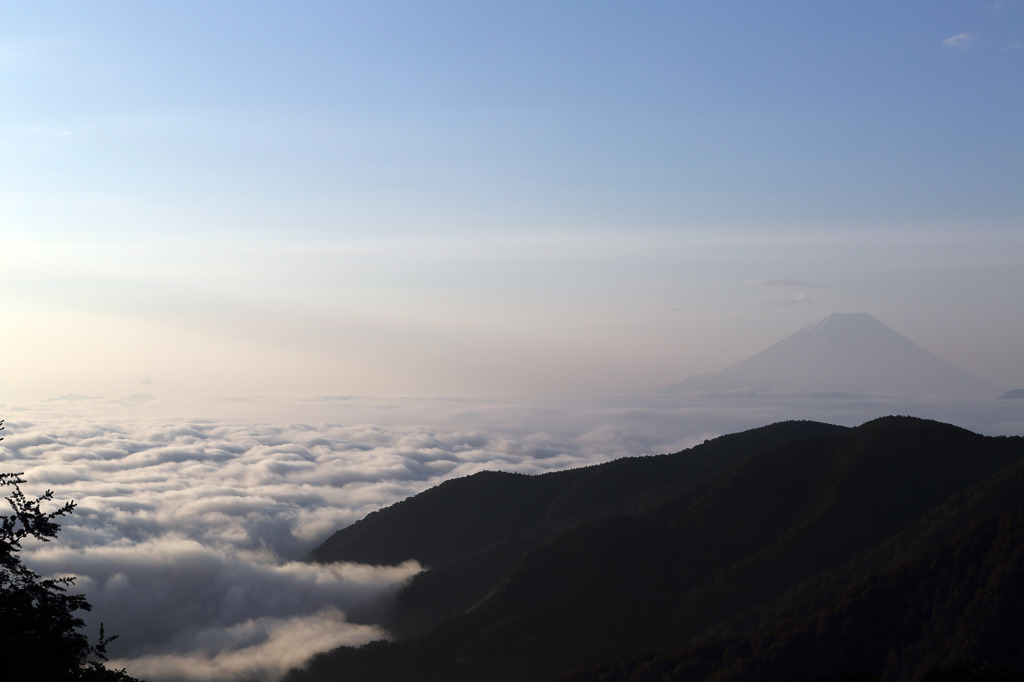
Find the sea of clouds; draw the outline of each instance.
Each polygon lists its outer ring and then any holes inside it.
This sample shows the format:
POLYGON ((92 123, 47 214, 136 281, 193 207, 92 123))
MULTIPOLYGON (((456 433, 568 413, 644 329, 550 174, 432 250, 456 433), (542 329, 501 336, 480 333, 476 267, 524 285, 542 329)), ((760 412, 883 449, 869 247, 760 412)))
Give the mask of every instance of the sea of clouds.
POLYGON ((898 401, 875 397, 792 395, 771 398, 650 396, 612 399, 515 401, 328 398, 223 400, 204 405, 201 418, 186 415, 199 409, 141 396, 118 400, 72 396, 47 402, 0 406, 6 426, 0 446, 0 471, 24 472, 24 491, 32 496, 52 488, 56 501, 75 500, 77 507, 55 542, 25 544, 25 559, 39 574, 76 574, 76 587, 95 607, 85 618, 93 640, 101 623, 119 638, 110 646, 113 665, 152 682, 188 681, 273 680, 314 653, 342 645, 356 645, 388 635, 374 622, 389 598, 422 567, 412 560, 397 566, 317 565, 301 560, 332 533, 377 509, 450 479, 488 469, 538 474, 628 456, 678 451, 714 436, 798 417, 851 425, 887 414, 911 414, 948 421, 990 435, 1024 433, 1024 401, 898 401))

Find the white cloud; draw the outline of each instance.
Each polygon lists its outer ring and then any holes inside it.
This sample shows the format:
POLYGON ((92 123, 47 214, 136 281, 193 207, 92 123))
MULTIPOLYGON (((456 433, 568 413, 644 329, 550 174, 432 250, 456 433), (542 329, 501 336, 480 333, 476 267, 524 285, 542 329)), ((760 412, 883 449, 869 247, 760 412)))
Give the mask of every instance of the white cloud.
POLYGON ((972 34, 968 32, 961 32, 942 41, 943 46, 964 51, 972 48, 977 41, 977 38, 972 34))
MULTIPOLYGON (((59 542, 25 547, 26 561, 42 574, 72 573, 95 609, 86 616, 94 637, 99 621, 119 637, 111 651, 129 670, 148 679, 271 678, 320 650, 387 636, 374 624, 381 602, 420 568, 414 562, 395 567, 311 565, 298 561, 333 532, 376 509, 445 480, 485 469, 505 469, 534 473, 599 461, 607 457, 561 436, 464 428, 326 423, 319 426, 133 417, 113 423, 93 419, 115 407, 109 400, 42 402, 31 418, 23 408, 7 421, 6 441, 0 442, 0 470, 24 471, 29 495, 52 487, 60 500, 74 499, 79 507, 63 524, 59 542), (295 633, 324 626, 327 633, 303 638, 295 633)), ((146 410, 148 405, 121 403, 123 410, 146 410)))
POLYGON ((386 636, 381 629, 374 626, 349 623, 342 612, 328 607, 310 616, 287 618, 255 618, 222 630, 204 630, 193 633, 194 647, 182 653, 144 655, 133 659, 111 660, 110 666, 116 668, 130 666, 133 674, 154 682, 186 679, 201 682, 223 682, 227 680, 273 680, 290 668, 299 666, 313 654, 343 645, 356 646, 386 636))
POLYGON ((325 648, 387 636, 381 629, 371 626, 383 599, 421 569, 414 561, 390 568, 350 564, 323 565, 280 561, 270 549, 243 551, 230 549, 230 536, 226 544, 215 548, 173 533, 138 543, 125 542, 74 549, 51 544, 32 552, 31 563, 38 572, 53 573, 70 570, 80 576, 77 585, 96 607, 89 620, 104 622, 110 632, 121 633, 115 650, 133 665, 137 658, 172 668, 190 660, 230 661, 242 652, 253 670, 282 670, 325 648), (282 662, 277 662, 282 625, 322 621, 325 617, 335 625, 328 633, 305 643, 282 662), (354 623, 342 615, 346 613, 358 620, 354 623))
MULTIPOLYGON (((230 403, 252 414, 327 416, 317 427, 299 422, 258 423, 234 418, 178 419, 158 414, 160 405, 97 400, 63 401, 0 407, 9 416, 0 449, 0 471, 24 471, 28 495, 54 488, 57 500, 75 499, 79 508, 66 520, 56 543, 26 545, 25 560, 42 573, 72 573, 95 610, 85 616, 94 637, 101 621, 119 637, 110 653, 133 674, 152 680, 270 679, 314 652, 385 636, 374 624, 379 606, 419 567, 412 563, 396 567, 311 565, 298 561, 333 532, 379 508, 449 479, 487 469, 539 473, 602 462, 615 457, 679 451, 713 436, 795 417, 853 425, 887 413, 918 414, 990 433, 1021 433, 1024 429, 1013 401, 913 404, 876 399, 851 402, 820 397, 778 396, 770 401, 740 397, 703 400, 655 395, 626 398, 515 403, 497 401, 312 399, 289 404, 256 400, 230 403)), ((666 377, 666 385, 683 377, 666 377)))

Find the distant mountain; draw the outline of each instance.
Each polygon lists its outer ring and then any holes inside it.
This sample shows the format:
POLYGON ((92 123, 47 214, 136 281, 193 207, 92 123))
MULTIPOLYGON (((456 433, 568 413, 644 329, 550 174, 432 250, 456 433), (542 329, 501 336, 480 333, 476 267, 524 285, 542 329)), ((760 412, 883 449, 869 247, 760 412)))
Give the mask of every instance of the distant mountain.
POLYGON ((1024 399, 1024 389, 1013 389, 999 396, 1000 399, 1024 399))
POLYGON ((400 592, 385 624, 399 639, 324 653, 286 678, 288 682, 331 680, 545 680, 564 673, 566 680, 781 680, 867 671, 897 681, 918 679, 924 670, 972 659, 1024 669, 1018 633, 1024 605, 1024 437, 984 437, 940 422, 889 416, 852 429, 813 422, 787 422, 714 439, 674 455, 618 459, 601 465, 535 476, 490 472, 453 480, 374 513, 338 532, 313 553, 314 560, 391 563, 414 558, 429 567, 400 592))
POLYGON ((751 391, 758 393, 798 391, 822 391, 908 395, 996 395, 1000 390, 988 382, 933 355, 867 313, 845 314, 837 313, 803 329, 749 358, 719 372, 692 377, 661 390, 666 393, 751 391))

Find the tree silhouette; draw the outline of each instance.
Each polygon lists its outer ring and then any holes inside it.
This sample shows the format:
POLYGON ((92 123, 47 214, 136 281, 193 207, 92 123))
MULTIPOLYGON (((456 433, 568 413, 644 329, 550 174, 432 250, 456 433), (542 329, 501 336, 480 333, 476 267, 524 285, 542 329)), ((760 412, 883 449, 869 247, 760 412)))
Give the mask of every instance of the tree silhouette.
MULTIPOLYGON (((13 491, 6 498, 13 513, 0 516, 0 678, 18 680, 113 682, 139 682, 123 671, 105 668, 106 646, 115 638, 106 636, 101 625, 98 642, 93 645, 80 631, 84 624, 75 612, 92 610, 84 595, 69 593, 67 588, 73 584, 75 578, 68 576, 44 579, 22 563, 20 555, 23 540, 31 538, 47 543, 55 537, 60 527, 56 520, 73 512, 76 503, 68 502, 50 511, 43 511, 42 506, 52 500, 54 493, 48 489, 42 496, 32 499, 25 496, 18 485, 25 483, 21 473, 0 473, 0 487, 12 487, 13 491)), ((0 419, 0 431, 4 428, 0 419)))

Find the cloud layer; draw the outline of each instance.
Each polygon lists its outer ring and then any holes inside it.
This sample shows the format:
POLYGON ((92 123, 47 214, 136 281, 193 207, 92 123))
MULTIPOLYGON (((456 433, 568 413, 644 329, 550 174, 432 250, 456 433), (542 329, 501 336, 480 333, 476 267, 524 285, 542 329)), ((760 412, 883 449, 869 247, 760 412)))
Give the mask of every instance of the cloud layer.
POLYGON ((57 543, 26 546, 26 561, 41 574, 72 573, 95 609, 87 618, 93 637, 100 622, 120 637, 112 648, 115 664, 149 680, 271 679, 315 653, 343 644, 356 644, 387 636, 374 622, 382 602, 421 568, 413 561, 394 567, 309 565, 299 560, 334 531, 374 510, 447 479, 490 468, 536 473, 603 459, 581 446, 568 449, 539 433, 521 438, 498 432, 372 425, 260 425, 238 421, 183 421, 154 418, 131 418, 105 423, 87 416, 91 401, 61 401, 63 416, 50 404, 37 420, 20 414, 9 420, 0 452, 0 470, 25 472, 27 494, 53 488, 60 500, 74 499, 79 506, 64 524, 57 543))
POLYGON ((100 622, 120 637, 112 647, 113 663, 151 681, 272 680, 318 651, 388 636, 374 624, 385 600, 422 567, 411 561, 395 567, 305 564, 301 559, 334 531, 379 508, 449 479, 487 469, 535 473, 591 464, 623 456, 677 451, 713 436, 790 418, 809 418, 852 425, 883 414, 904 413, 942 419, 988 433, 1024 432, 1021 401, 912 404, 881 399, 788 395, 769 399, 738 396, 694 400, 671 395, 581 401, 557 400, 529 403, 321 398, 283 404, 260 400, 241 402, 246 412, 330 417, 315 427, 302 421, 274 423, 240 419, 212 406, 209 419, 171 418, 150 401, 66 400, 2 408, 8 419, 0 449, 0 471, 23 471, 28 495, 52 488, 58 500, 74 499, 79 504, 54 543, 26 545, 26 561, 42 574, 71 573, 95 609, 86 618, 94 638, 100 622))

